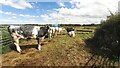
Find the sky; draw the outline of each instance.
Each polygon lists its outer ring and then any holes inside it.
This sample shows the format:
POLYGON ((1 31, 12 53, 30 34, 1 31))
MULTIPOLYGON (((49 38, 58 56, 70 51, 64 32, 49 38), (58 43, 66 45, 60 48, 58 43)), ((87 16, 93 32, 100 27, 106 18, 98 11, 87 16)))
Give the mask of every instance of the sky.
POLYGON ((99 24, 101 20, 105 20, 107 16, 111 15, 110 14, 110 11, 109 13, 108 9, 113 13, 117 12, 118 10, 118 4, 119 0, 0 0, 0 24, 57 24, 90 24, 99 24))

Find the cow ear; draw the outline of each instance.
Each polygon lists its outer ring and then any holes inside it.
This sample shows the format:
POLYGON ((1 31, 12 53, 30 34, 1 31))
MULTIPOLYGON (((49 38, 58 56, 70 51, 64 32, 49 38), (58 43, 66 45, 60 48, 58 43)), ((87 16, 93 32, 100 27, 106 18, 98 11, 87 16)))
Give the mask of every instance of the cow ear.
POLYGON ((50 29, 50 26, 47 26, 47 29, 50 29))

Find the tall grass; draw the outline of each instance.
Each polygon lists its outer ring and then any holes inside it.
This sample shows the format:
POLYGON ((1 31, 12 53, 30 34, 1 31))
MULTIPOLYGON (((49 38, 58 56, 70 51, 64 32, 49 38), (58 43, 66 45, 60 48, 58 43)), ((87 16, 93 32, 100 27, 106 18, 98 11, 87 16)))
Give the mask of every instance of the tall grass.
POLYGON ((2 54, 6 53, 13 50, 10 48, 14 46, 13 45, 11 37, 8 31, 7 27, 4 28, 1 28, 1 32, 2 38, 0 40, 1 43, 0 48, 1 49, 0 52, 2 54))

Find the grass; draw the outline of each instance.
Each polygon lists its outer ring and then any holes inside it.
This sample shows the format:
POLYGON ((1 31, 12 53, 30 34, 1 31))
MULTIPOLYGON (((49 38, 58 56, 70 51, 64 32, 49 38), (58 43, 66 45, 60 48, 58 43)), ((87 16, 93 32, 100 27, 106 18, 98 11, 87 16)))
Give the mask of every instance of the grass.
POLYGON ((12 47, 12 43, 10 35, 7 29, 8 28, 1 28, 1 36, 0 40, 1 44, 0 47, 1 51, 0 49, 0 54, 6 53, 12 50, 10 47, 11 45, 12 47))
MULTIPOLYGON (((89 38, 90 38, 95 34, 93 33, 84 33, 79 34, 76 32, 76 36, 73 38, 68 36, 66 32, 62 32, 62 35, 58 35, 58 36, 51 39, 48 39, 48 38, 42 41, 42 50, 40 51, 37 50, 37 41, 35 39, 27 40, 29 41, 23 40, 20 41, 20 45, 23 51, 21 52, 23 53, 17 53, 17 52, 13 50, 10 53, 9 51, 3 54, 3 66, 88 66, 97 65, 101 66, 106 65, 117 65, 117 64, 115 61, 114 64, 110 61, 108 61, 109 59, 105 57, 105 58, 101 56, 94 55, 88 51, 90 50, 84 46, 87 44, 84 41, 89 38)), ((84 28, 83 26, 77 27, 79 26, 75 27, 76 30, 79 29, 85 29, 85 28, 94 30, 97 27, 86 27, 84 28)), ((8 49, 10 49, 6 47, 7 45, 5 47, 6 51, 8 49)), ((5 51, 4 49, 3 51, 5 51)))

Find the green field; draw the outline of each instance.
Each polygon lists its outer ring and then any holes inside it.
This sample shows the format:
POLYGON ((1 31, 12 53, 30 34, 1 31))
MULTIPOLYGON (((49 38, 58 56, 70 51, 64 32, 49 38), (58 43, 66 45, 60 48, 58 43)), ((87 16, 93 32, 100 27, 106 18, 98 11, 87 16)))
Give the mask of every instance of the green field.
MULTIPOLYGON (((40 51, 37 50, 37 41, 35 39, 27 40, 29 41, 23 40, 20 41, 20 45, 22 49, 22 53, 18 53, 15 49, 15 47, 11 41, 11 38, 8 33, 7 28, 2 28, 2 46, 0 46, 0 47, 2 50, 3 61, 3 66, 117 66, 118 62, 116 62, 116 59, 110 59, 110 58, 98 55, 91 52, 90 48, 86 47, 90 44, 86 44, 85 40, 92 38, 94 35, 94 31, 96 28, 96 26, 74 26, 76 35, 74 38, 70 37, 67 35, 66 31, 62 32, 62 34, 55 37, 51 39, 47 38, 46 39, 42 41, 42 50, 40 51), (93 32, 79 32, 79 33, 75 30, 81 30, 79 29, 85 30, 83 29, 89 30, 93 30, 93 32), (7 38, 8 40, 5 39, 7 38)), ((64 27, 66 27, 65 25, 64 27)))

